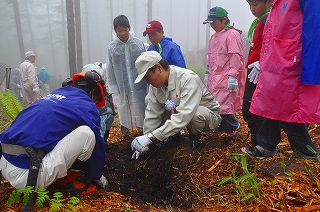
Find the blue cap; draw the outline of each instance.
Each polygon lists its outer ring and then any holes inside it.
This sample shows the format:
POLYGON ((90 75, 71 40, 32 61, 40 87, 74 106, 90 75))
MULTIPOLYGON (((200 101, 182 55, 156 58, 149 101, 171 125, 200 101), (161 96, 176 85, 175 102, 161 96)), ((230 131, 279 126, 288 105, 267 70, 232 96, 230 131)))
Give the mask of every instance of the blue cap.
POLYGON ((216 19, 217 21, 217 18, 223 17, 227 17, 228 13, 224 8, 216 6, 216 7, 211 8, 208 14, 208 18, 202 23, 204 24, 211 23, 215 21, 216 19))

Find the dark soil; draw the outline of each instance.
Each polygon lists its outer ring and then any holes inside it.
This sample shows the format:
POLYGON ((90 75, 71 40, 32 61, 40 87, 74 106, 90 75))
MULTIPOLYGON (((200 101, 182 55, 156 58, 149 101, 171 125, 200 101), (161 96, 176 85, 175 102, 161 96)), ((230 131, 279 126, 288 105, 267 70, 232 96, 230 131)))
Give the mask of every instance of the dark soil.
MULTIPOLYGON (((239 201, 235 184, 229 183, 217 186, 221 180, 235 173, 234 178, 241 177, 244 173, 238 156, 232 153, 240 153, 240 148, 244 146, 249 136, 247 127, 238 113, 241 126, 236 137, 218 134, 213 132, 203 134, 203 145, 197 149, 193 149, 187 134, 183 135, 181 142, 171 142, 171 145, 159 148, 155 146, 151 146, 147 154, 140 156, 138 160, 131 159, 132 152, 129 140, 120 142, 119 126, 114 126, 110 134, 110 139, 107 151, 105 173, 110 185, 106 191, 100 189, 92 195, 78 196, 85 211, 190 211, 315 211, 320 210, 320 164, 293 158, 287 138, 284 133, 277 155, 269 159, 259 160, 245 157, 250 173, 253 173, 256 167, 257 177, 264 181, 260 186, 260 198, 256 198, 245 201, 239 201), (286 172, 292 173, 294 177, 287 177, 286 172), (310 210, 318 206, 319 209, 310 210)), ((5 180, 0 190, 0 203, 5 211, 17 211, 22 206, 16 205, 10 207, 5 203, 13 189, 5 180)), ((318 125, 310 125, 309 130, 313 140, 319 148, 320 145, 320 129, 318 125)), ((79 181, 87 181, 86 176, 81 176, 79 181)), ((47 207, 37 211, 49 211, 49 205, 47 207)), ((133 132, 131 138, 135 137, 140 132, 133 132)))

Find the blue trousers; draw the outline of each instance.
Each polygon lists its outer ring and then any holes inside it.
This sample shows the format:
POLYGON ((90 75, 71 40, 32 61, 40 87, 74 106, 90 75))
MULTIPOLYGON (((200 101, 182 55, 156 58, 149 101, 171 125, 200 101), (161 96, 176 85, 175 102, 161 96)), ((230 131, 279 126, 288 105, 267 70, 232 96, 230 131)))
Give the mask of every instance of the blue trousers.
POLYGON ((106 107, 100 108, 99 107, 100 119, 100 133, 101 137, 108 137, 111 126, 112 126, 114 119, 114 117, 113 112, 111 108, 104 106, 106 107), (105 136, 105 133, 107 133, 108 135, 105 136))
POLYGON ((215 130, 216 131, 221 133, 224 132, 229 132, 237 129, 239 125, 239 124, 238 120, 234 114, 220 114, 222 120, 220 124, 215 130))
POLYGON ((265 119, 262 124, 257 134, 256 139, 257 145, 258 145, 270 151, 276 151, 276 146, 280 143, 281 139, 281 128, 287 134, 292 150, 300 153, 304 155, 315 156, 307 147, 308 145, 316 151, 318 150, 311 140, 308 130, 305 124, 285 122, 276 120, 265 119))

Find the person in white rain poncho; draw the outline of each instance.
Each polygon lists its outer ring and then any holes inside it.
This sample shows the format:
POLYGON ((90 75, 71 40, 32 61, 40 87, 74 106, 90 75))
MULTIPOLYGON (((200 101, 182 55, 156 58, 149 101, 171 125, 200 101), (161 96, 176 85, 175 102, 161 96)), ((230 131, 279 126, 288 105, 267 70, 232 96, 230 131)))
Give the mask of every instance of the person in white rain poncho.
POLYGON ((121 132, 124 140, 130 140, 130 129, 135 129, 137 126, 142 128, 143 124, 145 107, 145 97, 147 93, 147 85, 145 80, 143 80, 137 84, 134 84, 134 81, 138 75, 138 73, 135 67, 135 61, 141 53, 145 51, 144 43, 138 38, 134 37, 133 33, 130 33, 130 26, 128 18, 124 15, 120 15, 115 18, 113 22, 114 28, 116 35, 113 41, 109 44, 108 51, 108 56, 107 81, 109 92, 113 94, 114 103, 116 104, 118 111, 121 127, 121 132))

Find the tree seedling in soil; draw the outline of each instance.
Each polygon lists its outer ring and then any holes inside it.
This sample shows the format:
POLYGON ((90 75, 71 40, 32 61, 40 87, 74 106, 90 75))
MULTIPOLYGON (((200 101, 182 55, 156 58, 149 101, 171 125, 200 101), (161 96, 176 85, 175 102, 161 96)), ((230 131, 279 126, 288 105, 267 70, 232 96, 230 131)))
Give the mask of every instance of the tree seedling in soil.
POLYGON ((233 156, 237 156, 240 157, 241 165, 241 167, 244 173, 245 174, 239 177, 236 176, 236 171, 234 168, 232 171, 232 176, 224 178, 219 182, 219 186, 226 183, 230 181, 235 185, 235 189, 237 193, 238 202, 240 203, 248 200, 253 198, 255 202, 258 202, 260 197, 259 186, 262 182, 261 180, 257 178, 256 171, 256 165, 254 168, 254 172, 250 173, 248 169, 246 160, 244 155, 242 154, 238 154, 234 153, 233 156))

